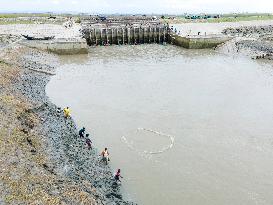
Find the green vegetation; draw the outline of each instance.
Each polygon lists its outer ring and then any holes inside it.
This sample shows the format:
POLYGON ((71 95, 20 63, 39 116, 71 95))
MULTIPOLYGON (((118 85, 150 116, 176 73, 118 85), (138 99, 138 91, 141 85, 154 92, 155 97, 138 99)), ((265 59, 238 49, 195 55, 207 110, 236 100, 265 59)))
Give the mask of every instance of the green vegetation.
POLYGON ((33 24, 36 22, 34 21, 28 21, 30 20, 26 21, 28 20, 14 21, 1 21, 0 19, 0 25, 15 24, 33 24))
POLYGON ((262 20, 273 20, 273 15, 268 14, 266 15, 242 15, 238 14, 240 15, 228 16, 223 16, 218 19, 209 19, 206 21, 211 22, 234 22, 245 21, 262 20))
POLYGON ((214 18, 212 17, 217 16, 216 14, 198 15, 186 15, 174 16, 170 18, 166 17, 163 19, 162 20, 163 22, 172 24, 177 23, 184 23, 201 22, 199 23, 206 22, 212 23, 227 22, 235 22, 244 21, 263 20, 273 20, 273 14, 261 13, 241 13, 237 14, 224 14, 219 16, 219 18, 214 18), (194 18, 196 19, 186 19, 190 17, 194 18), (209 16, 211 18, 206 18, 209 16))
POLYGON ((65 18, 62 18, 66 16, 68 15, 60 14, 55 15, 48 13, 32 13, 34 14, 28 13, 11 13, 1 14, 0 12, 0 25, 15 24, 26 24, 47 23, 62 24, 65 18))
POLYGON ((78 17, 75 22, 76 23, 81 23, 81 21, 80 17, 78 17))
POLYGON ((82 15, 63 14, 45 13, 0 13, 0 25, 15 24, 47 24, 45 23, 52 24, 56 24, 60 25, 67 21, 69 17, 73 17, 71 18, 75 19, 76 23, 80 23, 82 15))
POLYGON ((42 13, 38 13, 34 14, 30 13, 9 13, 1 14, 0 12, 0 19, 3 18, 11 18, 26 17, 49 17, 50 15, 51 14, 42 13))
MULTIPOLYGON (((161 16, 161 21, 165 23, 169 23, 171 24, 178 23, 201 22, 217 23, 220 22, 237 22, 241 21, 264 20, 273 20, 273 14, 263 13, 241 13, 235 14, 223 14, 222 15, 216 14, 197 14, 193 15, 189 14, 179 15, 167 15, 161 16)), ((80 23, 83 15, 79 14, 71 15, 73 14, 63 14, 41 13, 7 13, 1 14, 0 12, 0 24, 33 24, 38 22, 43 23, 52 17, 59 19, 61 21, 62 17, 72 17, 76 19, 76 23, 80 23), (36 17, 36 20, 32 20, 31 17, 36 17)), ((57 22, 53 22, 58 24, 58 19, 57 22)))

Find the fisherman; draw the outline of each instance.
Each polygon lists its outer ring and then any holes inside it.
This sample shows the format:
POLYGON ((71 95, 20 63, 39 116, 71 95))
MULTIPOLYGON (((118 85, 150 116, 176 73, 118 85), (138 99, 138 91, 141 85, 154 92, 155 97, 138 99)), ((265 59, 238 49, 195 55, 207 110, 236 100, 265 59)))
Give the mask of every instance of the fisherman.
POLYGON ((70 115, 70 111, 69 107, 65 107, 67 108, 64 108, 63 113, 64 111, 64 116, 65 118, 69 118, 71 114, 70 115))
POLYGON ((92 149, 92 142, 89 137, 89 134, 86 134, 86 143, 88 147, 89 150, 92 149))
POLYGON ((82 138, 84 138, 85 131, 85 127, 83 127, 83 128, 79 130, 79 136, 82 138))
POLYGON ((103 162, 104 160, 107 166, 108 162, 109 161, 110 161, 109 157, 109 153, 107 148, 105 148, 102 152, 101 154, 103 162))
POLYGON ((60 116, 60 115, 62 111, 62 110, 59 106, 56 111, 58 116, 60 116))
POLYGON ((124 178, 120 175, 121 171, 119 168, 118 171, 115 173, 114 178, 115 180, 121 182, 120 178, 124 178))

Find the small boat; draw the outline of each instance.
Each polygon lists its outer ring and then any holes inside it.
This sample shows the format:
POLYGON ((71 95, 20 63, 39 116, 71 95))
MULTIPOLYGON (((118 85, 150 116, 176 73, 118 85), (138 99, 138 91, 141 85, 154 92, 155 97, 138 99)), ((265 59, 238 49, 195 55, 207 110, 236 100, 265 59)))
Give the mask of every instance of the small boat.
POLYGON ((24 37, 28 40, 51 40, 55 38, 55 36, 41 37, 33 37, 26 35, 21 35, 24 37))

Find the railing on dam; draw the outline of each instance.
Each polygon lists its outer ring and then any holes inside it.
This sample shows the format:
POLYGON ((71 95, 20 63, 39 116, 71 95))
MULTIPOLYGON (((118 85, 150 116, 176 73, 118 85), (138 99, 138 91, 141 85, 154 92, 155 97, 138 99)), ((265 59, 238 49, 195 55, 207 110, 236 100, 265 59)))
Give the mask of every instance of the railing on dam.
POLYGON ((169 34, 169 29, 168 25, 162 24, 158 22, 137 22, 133 21, 127 22, 100 23, 99 24, 90 22, 90 23, 84 25, 82 30, 83 36, 86 40, 88 45, 110 45, 117 44, 115 45, 129 44, 133 44, 156 43, 163 43, 168 42, 169 37, 168 32, 169 34))

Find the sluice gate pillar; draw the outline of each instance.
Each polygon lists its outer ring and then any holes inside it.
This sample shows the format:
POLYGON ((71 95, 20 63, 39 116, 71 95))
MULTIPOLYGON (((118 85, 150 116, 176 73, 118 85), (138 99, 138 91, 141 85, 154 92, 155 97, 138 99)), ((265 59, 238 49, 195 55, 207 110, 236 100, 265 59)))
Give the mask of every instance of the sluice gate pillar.
POLYGON ((124 24, 116 25, 100 24, 98 25, 94 24, 88 25, 88 24, 83 27, 82 32, 83 36, 86 40, 89 46, 96 45, 115 45, 138 44, 142 44, 155 43, 162 44, 168 42, 168 36, 169 30, 168 25, 158 23, 152 24, 147 23, 145 24, 136 24, 130 25, 124 24))

